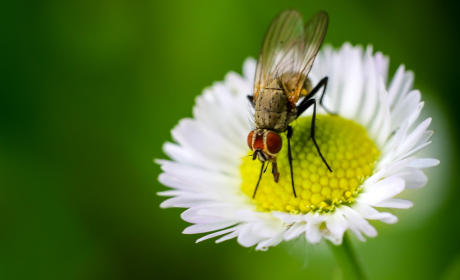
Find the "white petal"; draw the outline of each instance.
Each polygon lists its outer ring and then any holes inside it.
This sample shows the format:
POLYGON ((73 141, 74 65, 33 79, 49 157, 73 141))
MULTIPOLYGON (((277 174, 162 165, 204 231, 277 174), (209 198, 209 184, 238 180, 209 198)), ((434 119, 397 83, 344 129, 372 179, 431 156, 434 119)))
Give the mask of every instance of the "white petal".
POLYGON ((224 222, 206 224, 198 224, 187 227, 183 232, 185 234, 190 234, 201 233, 218 230, 234 225, 235 225, 236 222, 232 221, 228 221, 224 222))
POLYGON ((311 243, 315 244, 320 242, 322 238, 323 234, 321 232, 319 228, 321 224, 327 220, 327 216, 317 213, 313 213, 311 212, 305 215, 306 227, 306 232, 305 232, 307 240, 311 243))
POLYGON ((228 184, 220 184, 227 187, 220 191, 221 192, 216 192, 217 187, 211 188, 215 185, 219 186, 220 183, 207 185, 199 180, 191 180, 190 178, 186 178, 177 176, 175 177, 169 173, 162 173, 159 177, 159 181, 164 185, 172 188, 184 191, 188 194, 197 198, 204 199, 204 200, 208 199, 217 198, 224 196, 230 199, 226 201, 235 200, 240 200, 243 198, 240 196, 231 195, 235 190, 228 188, 228 184))
POLYGON ((249 85, 249 83, 243 77, 238 74, 234 72, 230 72, 226 74, 225 79, 225 83, 228 88, 236 92, 245 92, 245 91, 249 93, 252 85, 249 85))
POLYGON ((384 179, 374 184, 375 185, 365 187, 365 192, 358 195, 356 199, 358 201, 370 205, 374 205, 389 198, 393 197, 403 191, 405 184, 404 180, 396 176, 392 176, 384 179))
POLYGON ((279 243, 283 241, 283 236, 285 231, 283 230, 284 231, 279 231, 279 233, 274 236, 270 238, 260 242, 256 247, 256 250, 266 251, 269 247, 278 245, 279 243))
MULTIPOLYGON (((216 166, 216 163, 221 166, 222 171, 226 171, 226 168, 231 169, 238 160, 235 154, 241 154, 242 150, 233 142, 224 137, 217 131, 215 131, 200 123, 190 119, 184 119, 180 121, 178 126, 172 130, 172 136, 178 143, 188 149, 189 151, 194 152, 194 156, 207 161, 212 166, 216 166), (220 145, 215 145, 215 143, 220 143, 220 145)), ((244 138, 243 140, 240 142, 244 143, 244 138)))
POLYGON ((330 231, 330 235, 325 236, 326 238, 336 245, 340 245, 342 243, 343 237, 344 234, 348 227, 348 224, 345 218, 340 213, 336 212, 335 212, 327 218, 326 222, 326 226, 329 231, 330 231))
POLYGON ((378 98, 378 85, 379 75, 377 71, 377 66, 373 57, 372 58, 372 53, 366 52, 366 55, 364 59, 365 69, 365 73, 367 77, 365 88, 364 90, 366 94, 363 95, 364 100, 363 100, 361 113, 360 116, 360 122, 363 126, 367 127, 374 116, 376 111, 375 108, 377 106, 378 98))
POLYGON ((234 145, 241 149, 245 148, 242 139, 250 128, 250 127, 246 121, 245 111, 241 112, 242 106, 244 109, 246 104, 240 104, 239 99, 232 96, 230 91, 226 90, 220 96, 216 96, 220 86, 215 85, 210 89, 205 90, 205 94, 196 98, 196 105, 193 109, 193 114, 196 121, 201 124, 218 133, 221 137, 226 139, 234 145), (226 95, 225 101, 219 101, 218 97, 223 100, 226 95), (220 102, 227 102, 223 105, 218 104, 220 102), (217 114, 221 117, 216 118, 217 114))
POLYGON ((379 88, 380 98, 380 105, 382 109, 382 116, 383 114, 382 124, 377 135, 376 141, 378 146, 379 147, 383 147, 383 146, 385 142, 388 138, 391 131, 390 130, 391 123, 390 108, 388 102, 387 94, 384 83, 382 78, 380 78, 379 80, 380 90, 379 88))
POLYGON ((431 122, 431 118, 428 118, 419 125, 418 124, 417 128, 408 135, 405 137, 404 141, 400 146, 398 150, 397 156, 401 156, 401 155, 406 153, 411 149, 414 147, 414 146, 419 140, 430 124, 431 122))
POLYGON ((383 173, 382 171, 381 178, 383 178, 388 177, 398 172, 399 172, 409 164, 413 159, 414 158, 406 158, 398 161, 397 161, 390 165, 386 165, 386 168, 383 173))
POLYGON ((405 188, 408 189, 413 189, 420 188, 426 185, 426 184, 428 180, 427 176, 421 171, 418 169, 409 167, 405 167, 407 168, 402 169, 400 173, 395 174, 395 176, 399 176, 405 180, 405 188))
POLYGON ((344 61, 344 67, 346 64, 347 70, 343 74, 342 96, 347 97, 342 99, 340 111, 341 115, 342 116, 349 119, 353 119, 357 115, 358 107, 361 104, 357 101, 361 100, 361 96, 363 93, 363 74, 362 63, 356 63, 362 59, 362 48, 356 48, 351 47, 344 48, 346 55, 343 57, 344 61))
POLYGON ((177 162, 190 165, 195 165, 196 158, 195 160, 192 155, 185 149, 177 144, 167 142, 163 145, 163 149, 164 153, 174 161, 177 162))
POLYGON ((413 206, 413 204, 411 201, 402 199, 397 199, 394 198, 383 201, 374 205, 375 207, 394 208, 405 209, 409 208, 413 206))
POLYGON ((217 203, 214 207, 213 205, 207 206, 207 204, 205 209, 198 209, 197 213, 195 214, 202 216, 212 216, 224 218, 229 219, 236 219, 235 214, 238 211, 245 207, 248 207, 244 204, 222 203, 217 203))
POLYGON ((400 148, 400 147, 403 143, 409 128, 409 124, 406 120, 401 126, 400 129, 396 131, 395 135, 389 139, 383 148, 382 154, 384 155, 377 165, 377 170, 381 168, 386 164, 391 163, 398 152, 400 148))
POLYGON ((371 138, 376 140, 376 144, 378 147, 382 147, 382 145, 388 136, 390 125, 391 119, 389 115, 388 95, 383 84, 383 80, 379 77, 378 84, 378 91, 379 101, 381 104, 377 109, 376 114, 373 120, 369 126, 369 134, 371 138))
POLYGON ((247 224, 240 230, 240 234, 238 236, 237 240, 239 244, 245 247, 250 247, 258 243, 263 239, 260 235, 256 234, 253 230, 253 225, 251 224, 247 224))
POLYGON ((267 215, 267 213, 257 213, 253 211, 245 209, 241 209, 243 210, 239 210, 234 213, 236 219, 247 222, 257 222, 261 220, 259 216, 256 214, 258 214, 261 216, 269 216, 270 214, 267 215))
POLYGON ((405 66, 404 65, 400 65, 397 70, 394 76, 390 85, 389 90, 390 104, 394 104, 394 100, 397 98, 398 94, 400 91, 401 86, 403 83, 404 78, 405 66))
POLYGON ((389 57, 384 55, 380 52, 378 52, 374 54, 375 65, 378 74, 383 77, 385 84, 387 84, 387 80, 389 64, 389 57))
POLYGON ((363 218, 359 213, 349 207, 345 206, 341 206, 337 209, 345 216, 345 218, 349 224, 356 226, 357 229, 362 232, 366 235, 370 237, 374 237, 378 234, 374 227, 370 225, 368 221, 363 218))
MULTIPOLYGON (((205 169, 201 168, 169 161, 163 160, 156 160, 157 163, 161 164, 161 169, 166 173, 172 175, 176 178, 184 178, 204 184, 206 186, 213 186, 213 188, 226 186, 240 183, 240 181, 236 178, 227 174, 220 173, 205 169)), ((206 189, 208 188, 204 187, 200 190, 206 189)))
POLYGON ((253 231, 263 238, 270 238, 276 235, 284 228, 280 222, 278 221, 274 222, 273 220, 264 220, 254 224, 253 229, 253 231))
POLYGON ((157 195, 160 196, 177 196, 181 195, 186 194, 186 192, 174 190, 168 190, 170 191, 157 192, 157 195))
POLYGON ((304 216, 304 220, 308 223, 315 224, 320 224, 326 221, 327 217, 326 215, 320 214, 318 212, 312 213, 314 212, 310 212, 304 216))
POLYGON ((357 238, 359 240, 362 242, 365 242, 366 240, 363 235, 361 231, 359 230, 357 226, 352 223, 349 223, 348 226, 350 230, 357 238))
POLYGON ((351 207, 365 218, 372 220, 379 220, 385 223, 392 224, 397 222, 398 218, 392 214, 390 213, 381 213, 372 207, 364 204, 358 203, 356 203, 351 207))
POLYGON ((389 95, 389 103, 392 107, 412 88, 414 77, 413 73, 409 71, 405 71, 404 65, 401 65, 398 69, 392 81, 388 91, 389 95))
POLYGON ((391 126, 390 131, 394 131, 397 128, 413 114, 413 112, 416 112, 420 102, 421 96, 420 92, 417 90, 413 90, 403 97, 401 101, 395 104, 395 106, 392 111, 391 122, 391 126))
POLYGON ((215 241, 216 243, 220 243, 234 238, 238 236, 240 232, 240 229, 237 230, 226 235, 215 241))
POLYGON ((291 240, 297 237, 301 234, 306 231, 306 223, 302 222, 298 222, 293 225, 286 231, 284 235, 284 239, 287 241, 291 240))
POLYGON ((200 196, 195 196, 191 194, 190 194, 185 197, 179 196, 181 197, 174 197, 166 200, 161 203, 160 206, 162 208, 176 207, 183 208, 187 208, 202 205, 202 204, 207 201, 200 196))
POLYGON ((429 141, 425 143, 420 145, 415 148, 411 150, 405 154, 396 159, 396 161, 399 160, 412 156, 423 149, 430 145, 433 142, 429 141))
POLYGON ((205 240, 219 236, 227 233, 232 232, 238 229, 240 227, 233 227, 228 229, 227 229, 213 233, 207 235, 196 240, 196 243, 198 243, 205 240))
POLYGON ((419 103, 416 109, 416 110, 413 111, 412 114, 409 115, 408 120, 409 124, 412 126, 412 124, 416 121, 420 114, 424 106, 424 102, 423 101, 419 103))
POLYGON ((292 215, 292 214, 275 211, 273 211, 272 214, 283 222, 287 224, 290 224, 299 222, 303 220, 303 215, 299 214, 300 215, 292 215))
POLYGON ((245 80, 246 78, 251 85, 253 83, 256 70, 256 65, 257 63, 255 59, 251 57, 250 57, 246 59, 243 64, 243 74, 245 78, 245 80))
POLYGON ((425 131, 422 136, 419 140, 414 146, 418 146, 423 144, 427 142, 431 139, 434 134, 434 131, 428 130, 429 131, 425 131))
MULTIPOLYGON (((202 209, 199 209, 202 207, 194 207, 185 211, 181 214, 181 218, 185 221, 192 223, 200 224, 205 223, 215 223, 219 222, 235 220, 233 217, 224 216, 212 215, 199 215, 199 214, 202 209)), ((225 207, 225 204, 222 204, 222 207, 225 207)))
POLYGON ((320 242, 322 238, 322 235, 319 229, 319 224, 307 223, 306 228, 306 238, 310 243, 315 244, 320 242))
POLYGON ((431 167, 437 166, 440 162, 439 160, 431 158, 420 158, 418 159, 414 159, 406 166, 420 169, 430 168, 431 167))

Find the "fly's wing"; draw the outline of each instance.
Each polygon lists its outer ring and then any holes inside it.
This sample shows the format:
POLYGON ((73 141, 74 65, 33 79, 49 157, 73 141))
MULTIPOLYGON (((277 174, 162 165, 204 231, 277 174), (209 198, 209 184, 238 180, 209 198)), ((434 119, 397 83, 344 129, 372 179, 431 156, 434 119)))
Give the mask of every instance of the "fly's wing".
POLYGON ((287 89, 287 94, 291 104, 294 107, 300 96, 305 81, 313 65, 316 56, 321 46, 327 30, 328 24, 328 14, 323 11, 314 15, 306 24, 304 28, 304 40, 299 47, 300 57, 295 60, 293 72, 288 72, 281 78, 285 89, 287 89))
POLYGON ((302 49, 304 34, 303 23, 301 15, 296 10, 288 10, 279 14, 272 22, 265 36, 257 65, 253 92, 254 94, 253 100, 255 103, 259 95, 268 84, 276 78, 280 78, 285 73, 292 73, 295 69, 295 63, 302 55, 302 49))

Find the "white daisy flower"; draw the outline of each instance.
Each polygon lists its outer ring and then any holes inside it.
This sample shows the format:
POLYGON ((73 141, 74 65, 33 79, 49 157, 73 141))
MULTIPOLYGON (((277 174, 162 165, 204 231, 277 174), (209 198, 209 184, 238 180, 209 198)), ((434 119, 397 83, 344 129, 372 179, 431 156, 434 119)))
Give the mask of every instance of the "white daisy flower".
POLYGON ((375 237, 378 233, 368 220, 377 220, 390 224, 397 222, 397 217, 383 209, 390 208, 410 208, 412 201, 394 198, 405 189, 423 187, 428 179, 421 170, 440 164, 437 159, 417 158, 416 153, 430 144, 433 131, 427 130, 432 118, 417 122, 422 106, 420 91, 412 89, 414 77, 413 73, 400 66, 391 81, 387 82, 389 59, 380 53, 373 54, 372 47, 354 47, 347 43, 337 51, 326 45, 319 53, 309 77, 314 85, 327 75, 329 80, 324 102, 325 107, 338 114, 332 117, 318 107, 316 138, 322 152, 334 171, 328 172, 309 138, 311 118, 311 108, 293 124, 295 131, 292 139, 294 179, 297 197, 293 195, 286 147, 278 155, 279 182, 275 183, 270 173, 263 177, 255 198, 252 197, 260 169, 260 162, 252 160, 246 140, 251 127, 247 96, 252 91, 256 62, 253 58, 244 61, 243 76, 229 72, 223 82, 217 82, 197 97, 192 119, 184 119, 171 131, 175 143, 166 143, 163 150, 172 160, 157 160, 163 171, 158 180, 172 189, 158 194, 172 197, 162 203, 161 208, 174 207, 189 208, 180 215, 186 221, 194 224, 184 230, 184 234, 212 233, 200 238, 197 242, 216 237, 218 242, 236 238, 241 245, 248 247, 256 245, 256 250, 265 250, 269 247, 304 235, 310 243, 319 243, 324 237, 336 245, 341 245, 345 231, 349 230, 363 242, 366 236, 375 237))

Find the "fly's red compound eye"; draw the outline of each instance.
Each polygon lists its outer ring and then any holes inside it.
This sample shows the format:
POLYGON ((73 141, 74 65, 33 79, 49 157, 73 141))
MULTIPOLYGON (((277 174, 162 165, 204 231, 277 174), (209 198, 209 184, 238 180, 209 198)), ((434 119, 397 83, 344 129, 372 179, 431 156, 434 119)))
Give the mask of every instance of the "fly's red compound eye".
POLYGON ((276 154, 281 150, 282 146, 282 140, 280 136, 276 133, 272 132, 268 132, 267 134, 266 141, 266 145, 265 145, 268 151, 272 154, 276 154))
POLYGON ((249 147, 252 151, 254 150, 253 147, 252 142, 253 144, 253 137, 254 131, 251 131, 248 136, 247 141, 247 143, 249 147))

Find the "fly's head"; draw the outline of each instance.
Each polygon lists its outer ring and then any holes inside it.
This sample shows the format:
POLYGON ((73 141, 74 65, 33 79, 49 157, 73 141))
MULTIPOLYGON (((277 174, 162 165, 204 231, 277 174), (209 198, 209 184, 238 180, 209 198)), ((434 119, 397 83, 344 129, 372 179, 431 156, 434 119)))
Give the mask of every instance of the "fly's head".
POLYGON ((253 157, 254 161, 257 157, 263 164, 267 161, 272 163, 272 173, 274 177, 274 181, 278 183, 279 175, 276 161, 278 152, 282 149, 282 139, 279 134, 273 131, 265 129, 257 129, 250 132, 248 136, 247 142, 250 149, 254 152, 253 157))
POLYGON ((282 140, 279 134, 273 131, 265 129, 257 129, 250 132, 248 136, 247 142, 250 149, 254 152, 253 157, 253 161, 257 158, 262 162, 268 161, 269 162, 276 163, 276 158, 278 153, 282 147, 282 140))

